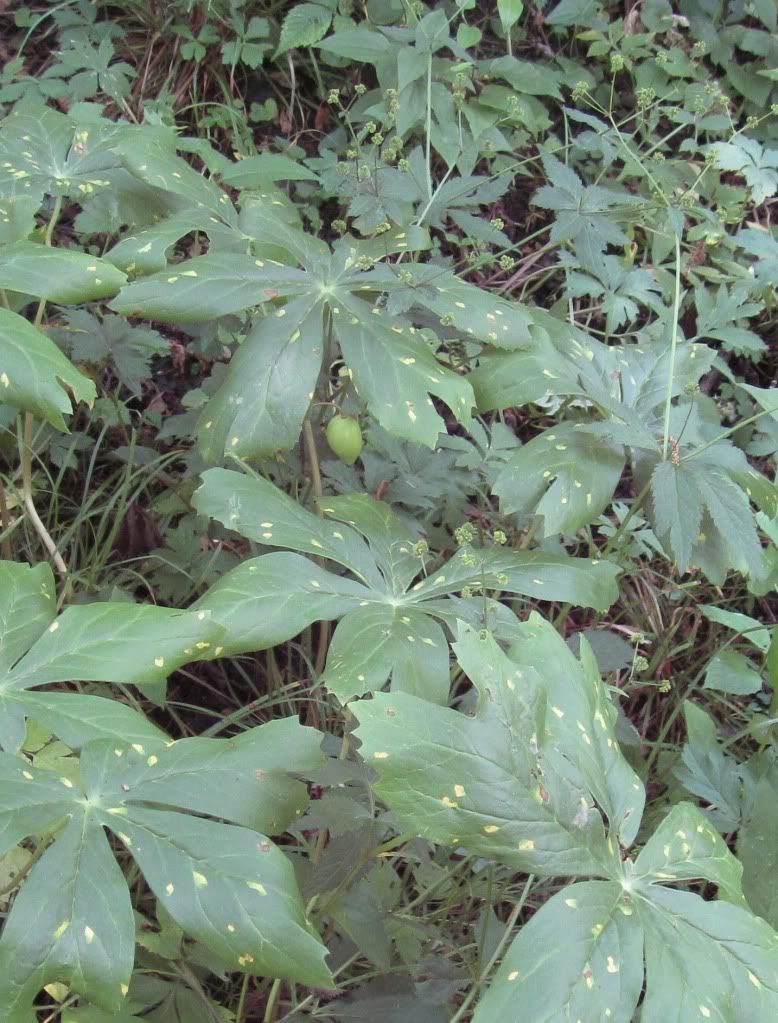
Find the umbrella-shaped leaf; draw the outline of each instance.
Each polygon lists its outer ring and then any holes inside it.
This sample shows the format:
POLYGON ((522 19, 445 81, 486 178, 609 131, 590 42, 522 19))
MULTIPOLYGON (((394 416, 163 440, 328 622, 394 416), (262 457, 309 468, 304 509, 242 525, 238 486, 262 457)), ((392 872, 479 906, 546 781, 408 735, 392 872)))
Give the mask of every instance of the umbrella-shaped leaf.
POLYGON ((482 692, 475 718, 430 704, 404 693, 380 694, 351 708, 361 724, 357 730, 365 759, 380 773, 375 789, 405 825, 433 841, 461 845, 476 855, 492 858, 524 871, 545 874, 591 874, 608 877, 617 868, 607 843, 602 818, 592 804, 592 796, 561 774, 542 748, 546 715, 542 690, 535 672, 519 670, 493 642, 463 631, 464 664, 482 692), (483 649, 474 655, 472 646, 483 643, 483 649))
POLYGON ((162 682, 177 666, 200 658, 217 646, 222 630, 207 613, 184 612, 159 607, 121 603, 97 603, 68 607, 46 630, 0 685, 0 690, 17 689, 54 682, 88 680, 137 684, 162 682))
MULTIPOLYGON (((187 323, 210 320, 257 306, 273 298, 307 293, 312 284, 304 272, 263 259, 255 258, 241 254, 219 252, 197 257, 126 285, 110 305, 113 310, 123 315, 142 315, 151 319, 173 323, 187 323)), ((277 309, 275 316, 283 317, 285 310, 277 309)))
POLYGON ((707 902, 692 893, 651 885, 644 889, 645 897, 636 902, 636 907, 645 929, 646 955, 646 994, 641 1015, 644 1023, 665 1023, 669 1019, 713 1020, 717 1023, 749 1023, 778 1017, 778 944, 775 933, 766 922, 743 909, 723 901, 707 902))
POLYGON ((4 119, 0 133, 0 192, 42 196, 44 192, 56 195, 72 195, 79 199, 111 186, 109 171, 117 166, 118 160, 111 147, 127 130, 127 126, 103 123, 79 125, 64 115, 46 106, 25 110, 17 107, 4 119))
POLYGON ((18 749, 23 741, 25 716, 41 721, 72 748, 109 734, 143 739, 161 734, 152 724, 125 705, 96 696, 62 692, 28 693, 29 688, 50 683, 73 681, 99 681, 142 684, 163 683, 169 674, 182 664, 218 653, 218 642, 225 630, 211 620, 207 611, 185 612, 144 605, 102 603, 69 607, 57 619, 50 615, 46 623, 40 615, 26 640, 36 639, 22 657, 20 642, 11 647, 17 663, 0 680, 0 746, 8 751, 18 749))
POLYGON ((411 588, 408 599, 416 603, 458 591, 463 587, 483 584, 495 590, 525 595, 545 600, 565 600, 575 604, 605 610, 618 598, 618 588, 615 581, 620 569, 608 560, 575 558, 538 551, 526 552, 493 547, 480 549, 462 549, 437 571, 411 588))
POLYGON ((667 814, 641 851, 634 864, 634 875, 643 880, 707 880, 717 885, 732 902, 744 904, 741 884, 742 866, 700 810, 689 803, 679 803, 667 814))
POLYGON ((193 503, 199 513, 216 519, 228 527, 265 546, 284 547, 332 560, 341 564, 367 583, 381 587, 381 577, 365 543, 350 526, 330 524, 304 508, 267 480, 224 469, 211 469, 202 474, 202 483, 193 497, 193 503))
POLYGON ((541 680, 550 712, 547 717, 546 736, 566 762, 566 771, 575 783, 588 788, 606 814, 612 830, 616 832, 625 848, 634 841, 642 817, 645 799, 644 787, 620 751, 615 735, 617 713, 600 678, 596 661, 586 640, 581 638, 581 661, 577 659, 559 634, 548 621, 533 611, 528 621, 519 626, 520 639, 510 648, 509 657, 521 670, 533 668, 541 680))
POLYGON ((79 812, 71 806, 72 818, 54 845, 47 850, 29 875, 14 903, 0 942, 0 1012, 7 1023, 28 1023, 32 1002, 44 985, 58 980, 89 996, 90 1000, 107 1011, 118 1011, 126 995, 134 959, 135 927, 129 894, 124 876, 112 853, 102 828, 92 819, 88 811, 79 812))
POLYGON ((133 963, 135 928, 125 879, 111 852, 103 829, 111 830, 135 859, 164 908, 188 934, 204 943, 236 969, 329 987, 331 977, 323 962, 325 951, 307 921, 290 862, 262 833, 237 825, 202 818, 201 814, 280 829, 308 804, 305 786, 284 774, 291 768, 307 773, 322 766, 318 734, 289 719, 250 730, 230 740, 186 739, 172 744, 154 737, 147 744, 97 741, 83 747, 79 782, 33 767, 24 758, 0 754, 0 848, 9 848, 31 833, 39 834, 63 819, 67 822, 20 889, 0 942, 0 1002, 4 1019, 25 1023, 31 1018, 31 1004, 41 987, 56 980, 69 984, 73 990, 108 1011, 117 1010, 126 994, 133 963), (150 809, 150 802, 170 809, 150 809))

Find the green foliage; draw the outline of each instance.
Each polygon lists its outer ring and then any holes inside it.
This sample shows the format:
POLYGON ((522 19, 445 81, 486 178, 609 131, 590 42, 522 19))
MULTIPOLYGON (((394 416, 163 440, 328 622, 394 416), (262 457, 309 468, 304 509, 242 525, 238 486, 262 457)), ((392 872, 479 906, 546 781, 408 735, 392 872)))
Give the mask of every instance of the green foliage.
POLYGON ((746 1023, 778 1017, 778 912, 774 901, 778 636, 772 599, 778 580, 778 398, 775 351, 778 244, 770 213, 778 185, 775 6, 650 2, 630 8, 568 0, 531 9, 519 0, 441 5, 325 0, 261 6, 253 0, 74 2, 0 11, 5 60, 0 79, 0 1013, 9 1023, 338 1019, 438 1023, 712 1020, 746 1023))

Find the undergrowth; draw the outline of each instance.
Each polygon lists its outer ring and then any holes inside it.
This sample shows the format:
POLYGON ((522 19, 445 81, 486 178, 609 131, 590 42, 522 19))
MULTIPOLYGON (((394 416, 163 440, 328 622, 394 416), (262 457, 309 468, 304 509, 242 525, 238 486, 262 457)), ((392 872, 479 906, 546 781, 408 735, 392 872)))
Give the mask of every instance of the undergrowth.
POLYGON ((7 1023, 400 1021, 426 1023, 651 1023, 674 1019, 753 1023, 778 1017, 778 908, 775 903, 778 496, 774 481, 778 434, 777 357, 778 29, 775 4, 648 0, 643 4, 314 0, 301 3, 70 0, 0 7, 0 307, 0 1014, 7 1023))

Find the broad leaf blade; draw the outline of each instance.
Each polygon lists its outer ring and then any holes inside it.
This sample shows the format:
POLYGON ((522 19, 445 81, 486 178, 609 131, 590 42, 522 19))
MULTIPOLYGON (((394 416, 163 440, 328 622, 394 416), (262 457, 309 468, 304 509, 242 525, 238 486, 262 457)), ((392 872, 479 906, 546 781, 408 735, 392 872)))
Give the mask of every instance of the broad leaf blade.
POLYGON ((724 902, 706 902, 692 893, 647 885, 636 905, 646 932, 647 978, 643 1014, 646 1023, 665 1023, 669 1019, 710 1019, 722 1023, 747 1023, 775 1018, 778 1013, 778 945, 773 929, 764 921, 737 906, 724 902))
POLYGON ((0 288, 59 303, 72 304, 107 298, 116 294, 126 281, 126 275, 107 261, 78 250, 53 247, 25 241, 0 248, 0 288))
POLYGON ((441 432, 445 432, 445 424, 434 408, 430 393, 443 400, 460 422, 469 418, 474 402, 472 390, 468 381, 440 364, 421 333, 407 324, 393 321, 377 307, 373 307, 353 296, 344 296, 340 304, 333 307, 335 329, 342 351, 358 392, 382 426, 391 433, 411 441, 434 447, 441 432))
POLYGON ((54 577, 50 567, 44 563, 33 566, 3 560, 0 564, 0 674, 5 674, 43 632, 53 619, 56 613, 54 577))
POLYGON ((199 513, 216 519, 229 528, 265 546, 284 547, 332 560, 346 567, 369 585, 382 589, 382 579, 364 542, 348 525, 332 525, 308 511, 267 480, 224 469, 211 469, 202 474, 202 484, 194 494, 193 503, 199 513))
POLYGON ((343 704, 357 696, 381 689, 390 677, 392 691, 410 693, 434 704, 447 704, 449 689, 449 665, 448 644, 441 628, 436 622, 416 608, 373 603, 349 612, 337 626, 329 648, 326 669, 321 681, 343 704))
POLYGON ((182 929, 212 949, 235 970, 252 974, 279 976, 316 987, 331 988, 332 980, 323 960, 327 952, 305 920, 304 907, 296 885, 293 868, 284 855, 263 836, 243 828, 132 805, 122 817, 106 815, 105 821, 121 838, 138 863, 155 895, 182 929))
POLYGON ((1 688, 16 689, 62 681, 98 681, 141 684, 164 681, 176 667, 214 651, 223 630, 204 613, 184 612, 159 607, 121 603, 98 603, 70 606, 51 625, 7 677, 1 688))
POLYGON ((320 371, 324 341, 322 320, 323 308, 319 297, 306 297, 291 301, 284 307, 287 314, 280 322, 273 316, 260 318, 237 350, 230 363, 224 382, 204 409, 198 421, 197 432, 200 451, 208 461, 220 461, 229 453, 244 459, 260 459, 291 448, 298 440, 303 421, 310 405, 320 371))
POLYGON ((0 400, 22 411, 30 412, 61 430, 66 429, 63 413, 71 414, 72 406, 68 391, 72 392, 76 401, 91 404, 96 398, 95 384, 76 369, 51 340, 16 313, 0 307, 0 400))
POLYGON ((550 712, 547 716, 545 745, 550 742, 564 759, 572 781, 587 788, 597 800, 624 846, 630 846, 637 835, 645 802, 645 789, 619 749, 615 734, 617 712, 600 678, 596 661, 585 638, 581 642, 581 662, 577 660, 567 645, 551 624, 533 612, 528 620, 520 626, 521 638, 512 646, 509 656, 522 669, 534 669, 541 681, 550 712))
POLYGON ((222 819, 270 834, 279 834, 307 808, 309 800, 306 786, 286 773, 291 764, 297 772, 312 772, 322 767, 321 734, 300 724, 292 717, 269 722, 232 739, 188 738, 171 744, 157 740, 121 748, 125 751, 101 789, 102 796, 114 803, 129 802, 180 808, 222 819))
POLYGON ((220 643, 224 656, 266 649, 292 638, 313 622, 337 619, 372 596, 371 591, 351 580, 326 571, 310 560, 290 552, 275 552, 242 562, 219 580, 193 605, 196 610, 206 610, 226 629, 220 643))
POLYGON ((679 803, 669 812, 641 851, 634 864, 634 873, 642 879, 674 881, 704 879, 717 885, 730 901, 743 903, 741 883, 742 866, 729 850, 725 843, 699 810, 690 803, 679 803))
POLYGON ((421 561, 413 550, 417 537, 395 514, 387 503, 376 500, 365 494, 352 494, 335 497, 326 497, 319 502, 320 510, 326 515, 346 523, 364 537, 387 583, 396 596, 404 593, 408 585, 421 569, 421 561))
POLYGON ((609 870, 603 823, 597 811, 581 814, 586 797, 567 782, 545 771, 532 748, 532 736, 536 734, 538 709, 530 691, 519 693, 512 664, 508 676, 501 667, 493 685, 506 690, 502 702, 516 707, 510 716, 488 713, 488 707, 476 719, 402 693, 380 694, 351 708, 360 722, 357 734, 362 744, 362 756, 380 773, 375 789, 408 828, 435 842, 464 846, 470 853, 503 862, 518 870, 546 875, 605 874, 609 870))
MULTIPOLYGON (((312 287, 305 272, 236 253, 210 253, 170 267, 163 271, 128 284, 110 304, 110 308, 125 316, 142 315, 150 319, 173 323, 188 323, 211 320, 257 306, 274 297, 305 294, 312 287)), ((284 314, 280 308, 275 315, 284 314)))
POLYGON ((641 991, 643 979, 643 928, 620 884, 605 882, 582 882, 564 888, 550 899, 521 930, 509 949, 486 994, 481 1000, 473 1018, 473 1023, 565 1023, 572 1021, 627 1023, 632 1019, 641 991))
POLYGON ((563 423, 531 440, 512 455, 498 476, 494 488, 505 512, 532 512, 543 516, 545 537, 557 533, 570 533, 595 520, 608 505, 621 477, 625 461, 623 448, 576 431, 573 424, 563 423))
POLYGON ((568 601, 572 604, 606 610, 618 597, 617 577, 621 569, 607 560, 575 558, 538 551, 534 552, 512 551, 494 547, 490 548, 460 550, 438 571, 412 587, 409 598, 418 602, 456 592, 468 585, 484 585, 490 589, 529 596, 539 599, 568 601))
POLYGON ((55 980, 65 982, 104 1010, 118 1011, 127 992, 134 959, 135 927, 129 894, 122 871, 115 860, 101 826, 87 813, 76 815, 36 865, 17 896, 0 941, 0 1011, 5 1021, 23 1021, 42 985, 55 980))

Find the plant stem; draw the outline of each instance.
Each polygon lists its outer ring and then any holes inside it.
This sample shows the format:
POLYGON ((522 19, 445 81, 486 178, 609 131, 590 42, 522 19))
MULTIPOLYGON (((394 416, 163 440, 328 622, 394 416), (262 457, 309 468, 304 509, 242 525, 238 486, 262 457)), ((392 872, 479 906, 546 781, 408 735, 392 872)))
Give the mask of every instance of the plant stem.
MULTIPOLYGON (((10 529, 10 519, 9 515, 5 488, 0 479, 0 528, 3 534, 7 534, 10 529)), ((12 552, 9 535, 4 535, 0 545, 0 555, 5 560, 12 560, 12 552)))
MULTIPOLYGON (((35 508, 32 492, 32 443, 33 417, 31 413, 25 413, 21 451, 22 491, 23 502, 30 520, 52 559, 59 574, 66 578, 68 572, 68 568, 57 547, 35 508)), ((45 245, 50 247, 52 243, 53 233, 62 208, 62 197, 58 196, 55 201, 51 216, 48 222, 45 234, 45 245)), ((45 311, 46 300, 42 298, 39 303, 34 322, 34 327, 39 328, 45 311)))
POLYGON ((428 54, 427 79, 427 90, 426 123, 425 129, 426 139, 426 159, 427 179, 428 195, 431 201, 433 196, 432 176, 431 167, 431 132, 432 110, 431 104, 432 98, 432 54, 428 54))
POLYGON ((38 513, 34 503, 32 492, 32 442, 33 416, 27 412, 24 417, 24 423, 21 456, 22 482, 22 494, 24 506, 33 525, 60 575, 66 577, 68 573, 67 565, 58 550, 55 543, 38 513))
POLYGON ((674 379, 675 359, 677 344, 680 303, 681 260, 680 241, 677 232, 674 236, 675 250, 675 285, 670 355, 670 362, 665 403, 663 427, 663 447, 662 458, 666 461, 668 457, 670 421, 672 402, 674 379))
MULTIPOLYGON (((323 495, 323 490, 319 464, 314 435, 309 416, 303 422, 303 434, 306 457, 311 477, 311 484, 314 495, 317 501, 317 514, 322 515, 319 503, 323 495)), ((314 668, 314 682, 318 679, 324 669, 329 641, 329 623, 321 621, 319 627, 317 650, 314 668)), ((316 560, 322 565, 321 558, 316 560)))
POLYGON ((272 985, 263 1019, 263 1023, 271 1023, 275 1014, 275 1010, 281 983, 281 979, 275 979, 272 985))
POLYGON ((479 992, 501 954, 508 940, 525 903, 535 879, 531 873, 528 877, 519 900, 514 907, 506 924, 505 930, 494 952, 482 972, 478 980, 473 986, 460 1007, 451 1019, 449 1023, 458 1023, 464 1016, 473 1000, 479 992))
POLYGON ((249 974, 244 974, 238 1005, 236 1012, 235 1023, 243 1023, 244 1019, 246 997, 247 997, 249 978, 249 974))

